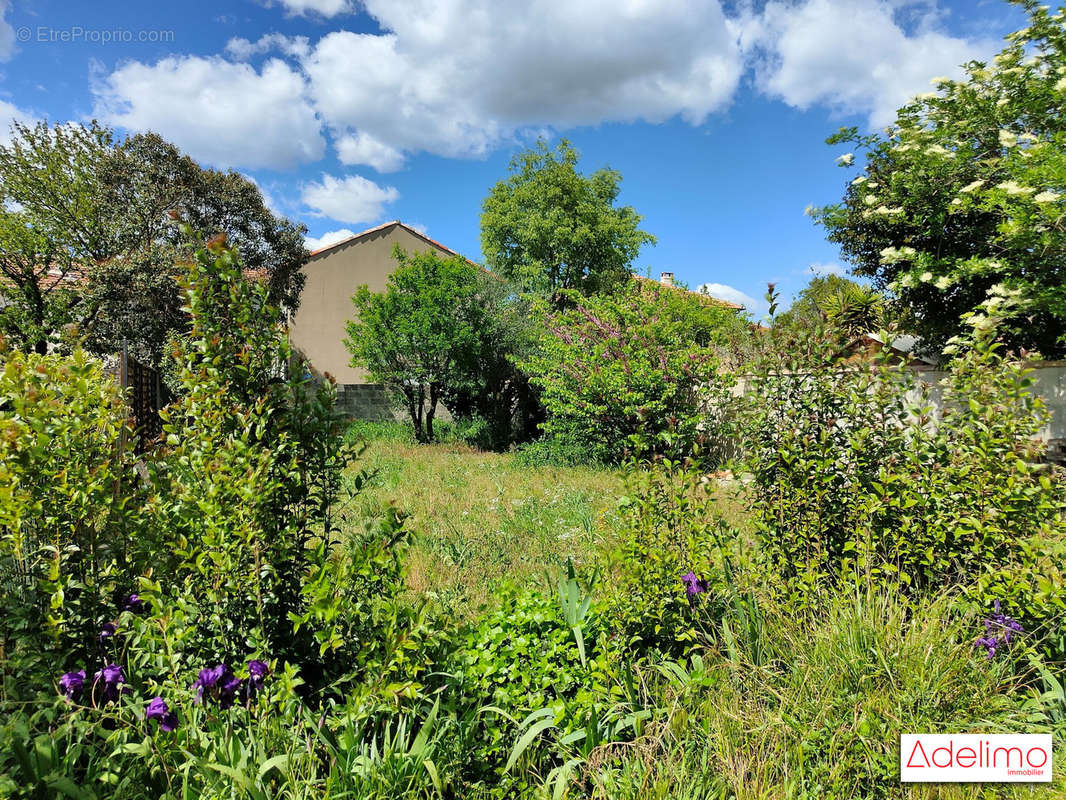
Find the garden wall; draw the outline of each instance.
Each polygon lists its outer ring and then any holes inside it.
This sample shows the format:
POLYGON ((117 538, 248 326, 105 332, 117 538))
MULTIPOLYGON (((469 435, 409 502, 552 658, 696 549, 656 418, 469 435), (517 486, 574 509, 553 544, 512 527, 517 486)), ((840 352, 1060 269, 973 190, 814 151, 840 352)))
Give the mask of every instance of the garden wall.
MULTIPOLYGON (((1034 381, 1033 392, 1044 400, 1050 415, 1049 423, 1041 430, 1040 438, 1048 443, 1048 457, 1057 461, 1066 461, 1066 361, 1041 361, 1029 363, 1034 371, 1033 375, 1034 381)), ((939 384, 949 373, 931 368, 915 368, 916 375, 924 382, 931 386, 931 399, 940 408, 942 391, 939 384)))

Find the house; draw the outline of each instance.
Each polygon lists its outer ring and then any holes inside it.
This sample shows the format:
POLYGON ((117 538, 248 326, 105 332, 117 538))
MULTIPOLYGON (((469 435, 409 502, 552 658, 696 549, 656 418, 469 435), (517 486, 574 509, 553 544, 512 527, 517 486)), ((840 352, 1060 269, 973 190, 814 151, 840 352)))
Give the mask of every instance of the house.
POLYGON ((339 408, 348 415, 369 419, 392 419, 393 413, 387 395, 381 386, 369 383, 364 370, 350 366, 351 356, 344 345, 347 321, 353 317, 352 297, 358 286, 365 284, 373 291, 384 291, 388 277, 397 265, 392 252, 397 245, 408 253, 434 251, 443 257, 456 256, 455 252, 398 220, 374 227, 312 252, 302 270, 306 279, 298 309, 289 317, 289 336, 293 348, 308 361, 312 372, 318 376, 330 376, 337 381, 339 408))
MULTIPOLYGON (((312 252, 302 270, 306 279, 298 309, 289 317, 289 337, 294 350, 307 361, 313 374, 319 377, 331 376, 337 383, 339 408, 347 415, 367 419, 393 419, 394 412, 383 387, 370 383, 365 370, 350 366, 351 356, 345 346, 346 324, 353 316, 352 296, 360 285, 365 284, 373 291, 384 291, 388 277, 397 265, 392 253, 396 246, 410 253, 432 251, 443 257, 453 257, 457 253, 398 220, 374 227, 312 252)), ((658 282, 641 276, 635 276, 650 285, 666 286, 675 291, 688 291, 674 285, 673 273, 663 272, 658 282)), ((702 302, 736 310, 743 307, 699 293, 702 302)))

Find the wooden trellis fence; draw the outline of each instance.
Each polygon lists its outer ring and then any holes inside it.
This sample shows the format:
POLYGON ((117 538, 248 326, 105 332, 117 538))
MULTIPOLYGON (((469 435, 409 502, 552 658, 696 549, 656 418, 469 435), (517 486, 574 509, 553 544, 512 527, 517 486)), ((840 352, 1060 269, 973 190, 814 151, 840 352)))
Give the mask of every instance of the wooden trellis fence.
POLYGON ((118 381, 126 396, 137 436, 137 448, 141 453, 162 434, 162 422, 159 413, 170 401, 170 394, 158 371, 152 367, 142 363, 130 356, 124 346, 118 357, 117 372, 118 381))

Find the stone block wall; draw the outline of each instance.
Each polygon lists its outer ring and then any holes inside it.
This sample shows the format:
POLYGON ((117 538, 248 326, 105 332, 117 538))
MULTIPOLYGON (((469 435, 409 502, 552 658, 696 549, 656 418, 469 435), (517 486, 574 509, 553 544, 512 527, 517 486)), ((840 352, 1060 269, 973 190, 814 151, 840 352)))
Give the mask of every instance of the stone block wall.
POLYGON ((355 419, 362 419, 378 421, 389 421, 402 418, 402 412, 394 407, 384 386, 371 384, 337 384, 337 407, 345 416, 355 419))

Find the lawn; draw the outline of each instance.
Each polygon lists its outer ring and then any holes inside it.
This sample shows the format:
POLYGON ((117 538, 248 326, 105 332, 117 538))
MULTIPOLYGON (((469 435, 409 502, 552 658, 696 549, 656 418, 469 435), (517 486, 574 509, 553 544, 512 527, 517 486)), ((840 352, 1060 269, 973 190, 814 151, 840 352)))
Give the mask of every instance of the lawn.
POLYGON ((617 507, 624 490, 620 471, 591 467, 526 466, 516 454, 483 452, 456 441, 427 445, 414 443, 403 426, 360 426, 355 431, 367 439, 367 450, 349 471, 368 470, 371 477, 356 500, 352 519, 374 517, 391 503, 409 515, 408 526, 412 533, 407 577, 410 588, 465 616, 490 600, 495 589, 507 581, 524 584, 543 580, 546 573, 555 574, 568 557, 580 565, 613 543, 620 519, 617 507))

